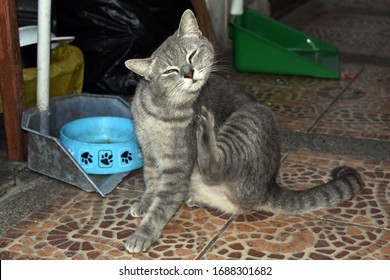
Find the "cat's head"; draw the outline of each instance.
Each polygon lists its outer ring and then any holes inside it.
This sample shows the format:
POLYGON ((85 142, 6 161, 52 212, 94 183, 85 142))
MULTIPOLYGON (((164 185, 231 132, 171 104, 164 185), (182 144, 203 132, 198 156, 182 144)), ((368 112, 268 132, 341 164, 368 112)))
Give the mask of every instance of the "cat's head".
POLYGON ((171 95, 177 92, 198 92, 205 83, 210 73, 214 60, 214 50, 212 45, 202 34, 198 26, 195 16, 191 10, 186 10, 182 16, 178 30, 171 36, 154 52, 150 58, 140 59, 130 59, 125 62, 126 67, 149 81, 151 88, 160 94, 167 94, 171 95))

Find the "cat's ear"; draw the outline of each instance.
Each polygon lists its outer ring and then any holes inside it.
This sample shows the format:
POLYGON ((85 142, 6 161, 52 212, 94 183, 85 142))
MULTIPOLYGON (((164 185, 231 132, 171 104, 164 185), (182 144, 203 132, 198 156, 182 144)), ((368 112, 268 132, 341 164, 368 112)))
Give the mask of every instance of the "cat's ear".
POLYGON ((125 62, 125 66, 130 70, 143 77, 147 80, 149 80, 149 78, 150 68, 153 60, 150 58, 147 58, 143 59, 130 59, 125 62))
POLYGON ((202 32, 200 30, 195 16, 193 12, 189 9, 187 9, 182 15, 177 35, 180 37, 198 37, 202 36, 202 32))

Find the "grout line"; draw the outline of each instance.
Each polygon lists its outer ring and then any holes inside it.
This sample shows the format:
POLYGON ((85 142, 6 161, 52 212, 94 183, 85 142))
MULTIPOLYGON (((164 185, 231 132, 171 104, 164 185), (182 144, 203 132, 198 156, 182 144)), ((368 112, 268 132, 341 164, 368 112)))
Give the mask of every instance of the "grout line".
POLYGON ((287 149, 287 150, 283 156, 281 158, 280 163, 283 163, 288 157, 289 152, 290 154, 290 149, 287 149))
POLYGON ((237 215, 233 215, 227 222, 222 229, 217 232, 217 233, 212 239, 203 249, 195 259, 195 260, 199 260, 208 252, 210 248, 214 246, 215 243, 219 238, 233 222, 236 219, 237 215))
POLYGON ((290 152, 302 150, 332 154, 352 156, 360 158, 381 160, 390 161, 390 141, 369 139, 349 137, 345 136, 329 135, 312 133, 298 132, 286 129, 281 129, 282 145, 290 152))
POLYGON ((367 67, 363 66, 362 68, 347 85, 341 90, 339 95, 334 98, 333 100, 316 119, 311 126, 307 129, 306 133, 310 133, 314 128, 322 119, 329 111, 332 106, 336 103, 351 85, 361 74, 365 69, 367 67))
POLYGON ((306 220, 307 218, 325 222, 330 223, 332 223, 344 226, 352 226, 361 227, 374 230, 390 231, 390 228, 381 227, 377 227, 375 226, 362 224, 350 222, 335 220, 318 217, 312 216, 300 215, 296 215, 306 220))
MULTIPOLYGON (((340 93, 327 107, 314 122, 309 128, 309 129, 305 132, 310 133, 314 128, 322 119, 329 111, 332 106, 339 100, 346 90, 350 88, 350 87, 357 79, 366 68, 368 63, 367 62, 362 65, 362 68, 348 84, 342 89, 340 93)), ((375 51, 375 55, 379 54, 385 47, 390 41, 390 39, 389 39, 375 51)), ((371 57, 374 55, 368 56, 367 54, 367 57, 371 57)))

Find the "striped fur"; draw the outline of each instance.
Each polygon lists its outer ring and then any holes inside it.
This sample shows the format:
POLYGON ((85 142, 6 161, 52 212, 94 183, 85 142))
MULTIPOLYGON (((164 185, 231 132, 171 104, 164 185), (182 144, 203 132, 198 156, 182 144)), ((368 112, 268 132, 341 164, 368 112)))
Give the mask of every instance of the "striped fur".
POLYGON ((333 180, 325 184, 303 191, 293 191, 279 187, 276 182, 276 178, 280 162, 280 141, 278 127, 271 110, 258 102, 238 86, 212 73, 214 52, 211 44, 200 33, 194 15, 188 10, 183 15, 178 31, 165 41, 150 58, 128 60, 125 66, 145 78, 139 84, 132 104, 132 108, 137 134, 145 159, 144 175, 146 188, 142 198, 132 203, 130 212, 135 217, 144 217, 139 227, 126 241, 126 247, 129 252, 145 251, 160 235, 164 227, 184 201, 190 206, 210 207, 224 212, 237 214, 251 211, 264 210, 280 213, 295 214, 335 205, 349 199, 363 188, 363 182, 356 171, 347 167, 339 167, 332 172, 333 180))

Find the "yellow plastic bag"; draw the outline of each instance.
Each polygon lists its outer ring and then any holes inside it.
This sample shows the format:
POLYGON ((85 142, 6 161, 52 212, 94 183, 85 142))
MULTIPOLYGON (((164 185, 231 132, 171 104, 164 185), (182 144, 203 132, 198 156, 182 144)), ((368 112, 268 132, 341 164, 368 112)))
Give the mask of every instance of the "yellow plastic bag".
MULTIPOLYGON (((52 51, 51 55, 50 74, 50 96, 60 96, 72 93, 80 93, 82 89, 84 76, 84 60, 83 55, 80 49, 71 45, 65 45, 52 51)), ((36 105, 36 95, 37 73, 37 68, 23 68, 23 74, 26 108, 28 108, 36 105)), ((2 100, 0 97, 0 113, 3 112, 2 100)))

